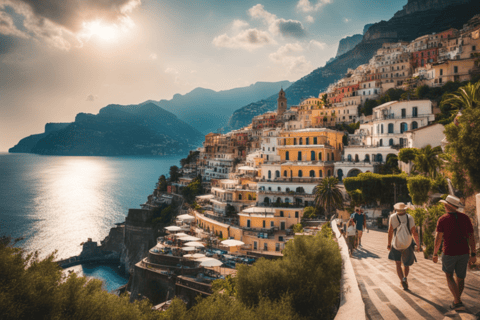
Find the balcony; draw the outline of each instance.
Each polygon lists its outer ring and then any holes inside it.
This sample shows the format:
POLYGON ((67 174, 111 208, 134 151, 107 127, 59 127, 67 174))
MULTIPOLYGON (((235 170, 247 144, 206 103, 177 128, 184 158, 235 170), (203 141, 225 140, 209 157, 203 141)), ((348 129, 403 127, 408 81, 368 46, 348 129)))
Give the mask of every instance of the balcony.
POLYGON ((401 115, 397 116, 390 114, 392 115, 387 115, 385 116, 383 115, 377 118, 374 118, 373 121, 389 120, 393 120, 410 119, 431 117, 434 115, 432 114, 407 115, 403 116, 401 115))

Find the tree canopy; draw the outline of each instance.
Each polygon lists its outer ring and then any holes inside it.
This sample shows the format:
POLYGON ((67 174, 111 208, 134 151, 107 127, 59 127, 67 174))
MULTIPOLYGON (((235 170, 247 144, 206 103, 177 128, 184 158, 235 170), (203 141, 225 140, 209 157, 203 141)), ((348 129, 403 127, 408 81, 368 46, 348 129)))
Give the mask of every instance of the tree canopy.
POLYGON ((315 203, 316 207, 324 207, 328 215, 335 209, 339 209, 343 208, 343 197, 341 192, 337 185, 338 183, 338 179, 334 177, 329 177, 322 180, 316 188, 315 195, 315 203))

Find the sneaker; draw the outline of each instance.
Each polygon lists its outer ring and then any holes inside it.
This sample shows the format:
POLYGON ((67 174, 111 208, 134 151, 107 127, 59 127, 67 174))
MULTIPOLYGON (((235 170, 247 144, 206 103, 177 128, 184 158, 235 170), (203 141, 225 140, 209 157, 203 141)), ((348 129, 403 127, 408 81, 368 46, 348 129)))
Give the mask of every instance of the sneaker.
POLYGON ((404 290, 408 290, 408 284, 407 279, 405 276, 402 280, 401 284, 404 290))
POLYGON ((464 308, 464 304, 461 302, 460 302, 456 304, 453 301, 451 305, 450 304, 450 309, 455 310, 459 309, 464 308))

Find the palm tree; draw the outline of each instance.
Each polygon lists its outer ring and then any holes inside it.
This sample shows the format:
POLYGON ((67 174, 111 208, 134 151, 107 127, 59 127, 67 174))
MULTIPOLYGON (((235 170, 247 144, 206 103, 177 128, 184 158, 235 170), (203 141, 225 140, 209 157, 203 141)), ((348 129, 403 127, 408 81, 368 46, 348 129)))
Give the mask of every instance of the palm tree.
POLYGON ((435 178, 437 174, 437 169, 442 166, 442 161, 440 155, 443 153, 441 147, 439 146, 432 148, 431 145, 427 145, 427 146, 421 149, 417 154, 415 158, 414 163, 413 169, 418 172, 423 174, 428 177, 435 178))
POLYGON ((318 208, 322 207, 326 209, 326 214, 329 218, 331 212, 335 209, 339 209, 343 208, 343 196, 340 190, 337 185, 338 183, 338 179, 334 177, 329 177, 322 180, 316 188, 315 195, 315 206, 318 208))
POLYGON ((455 93, 451 93, 447 95, 443 100, 441 104, 449 104, 459 109, 480 107, 480 81, 476 83, 469 83, 464 86, 459 88, 455 93))

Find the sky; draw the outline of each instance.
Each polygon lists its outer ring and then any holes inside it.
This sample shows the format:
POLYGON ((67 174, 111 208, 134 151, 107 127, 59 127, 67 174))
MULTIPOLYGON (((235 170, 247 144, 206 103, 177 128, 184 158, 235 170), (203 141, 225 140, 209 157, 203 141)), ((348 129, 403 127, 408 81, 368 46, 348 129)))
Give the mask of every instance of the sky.
POLYGON ((44 131, 44 125, 49 122, 73 122, 77 113, 95 113, 108 104, 135 104, 148 100, 171 99, 175 93, 184 94, 197 87, 222 90, 245 86, 261 81, 297 80, 324 64, 336 54, 339 40, 344 37, 362 32, 365 24, 390 19, 408 0, 241 0, 165 0, 0 0, 0 152, 6 151, 24 137, 44 131))

